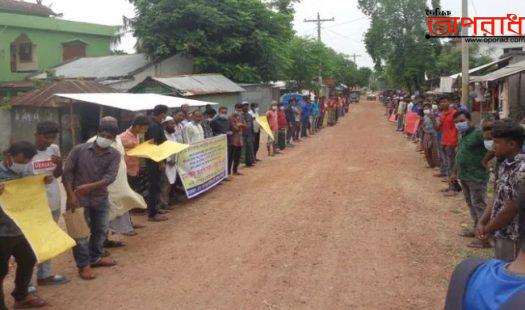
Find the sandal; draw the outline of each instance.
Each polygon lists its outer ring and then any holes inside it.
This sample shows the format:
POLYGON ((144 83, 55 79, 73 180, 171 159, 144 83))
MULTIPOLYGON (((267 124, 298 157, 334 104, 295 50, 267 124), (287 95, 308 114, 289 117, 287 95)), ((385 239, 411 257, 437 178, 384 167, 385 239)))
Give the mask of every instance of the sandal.
POLYGON ((27 296, 27 297, 20 301, 15 301, 14 305, 14 309, 24 309, 37 308, 41 308, 49 305, 48 304, 45 300, 44 300, 36 295, 32 294, 31 294, 27 296))
POLYGON ((71 281, 66 277, 61 275, 56 275, 43 279, 38 279, 37 282, 38 286, 43 286, 62 285, 67 283, 71 281))
POLYGON ((141 224, 133 223, 132 225, 133 229, 142 229, 146 227, 146 226, 141 224))
POLYGON ((117 248, 124 247, 127 245, 124 242, 120 241, 110 240, 106 240, 104 243, 104 247, 107 248, 117 248))
POLYGON ((491 243, 481 241, 479 240, 475 240, 467 245, 467 247, 475 249, 488 249, 493 247, 489 244, 491 243))
POLYGON ((138 235, 138 233, 134 230, 126 233, 122 233, 122 235, 129 237, 132 237, 138 235))
POLYGON ((117 265, 117 262, 111 259, 106 258, 102 258, 100 259, 94 263, 90 264, 91 268, 99 268, 108 267, 112 267, 117 265))

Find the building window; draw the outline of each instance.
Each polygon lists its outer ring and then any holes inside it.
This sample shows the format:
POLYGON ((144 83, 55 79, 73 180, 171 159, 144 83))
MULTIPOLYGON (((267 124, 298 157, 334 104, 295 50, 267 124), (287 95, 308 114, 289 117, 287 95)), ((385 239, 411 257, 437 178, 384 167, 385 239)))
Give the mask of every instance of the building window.
POLYGON ((18 51, 19 61, 23 63, 33 62, 32 61, 32 43, 30 42, 23 42, 25 43, 20 43, 18 47, 18 51))
POLYGON ((63 61, 66 61, 78 58, 81 58, 86 56, 86 43, 80 40, 73 40, 75 41, 65 42, 63 44, 63 61))
POLYGON ((26 34, 21 34, 15 41, 11 43, 11 72, 30 72, 39 70, 38 65, 36 50, 36 46, 29 38, 26 34))

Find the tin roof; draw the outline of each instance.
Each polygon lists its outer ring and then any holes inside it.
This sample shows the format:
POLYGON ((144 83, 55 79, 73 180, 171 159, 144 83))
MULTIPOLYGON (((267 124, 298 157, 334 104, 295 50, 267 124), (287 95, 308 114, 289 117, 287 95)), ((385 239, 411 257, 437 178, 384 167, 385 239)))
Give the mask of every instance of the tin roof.
POLYGON ((195 74, 193 75, 184 75, 169 77, 151 77, 151 79, 167 86, 177 91, 178 94, 182 96, 193 96, 213 94, 245 92, 245 90, 241 87, 221 74, 195 74))
POLYGON ((41 4, 22 1, 16 0, 0 0, 0 11, 6 11, 18 13, 31 15, 48 17, 52 15, 56 15, 50 8, 41 4))
POLYGON ((525 61, 519 61, 521 62, 514 63, 500 69, 487 74, 486 75, 473 77, 471 78, 471 82, 490 82, 510 76, 521 72, 525 71, 525 61))
MULTIPOLYGON (((98 57, 86 57, 77 59, 55 67, 54 68, 56 77, 71 78, 98 79, 103 79, 125 77, 133 75, 135 72, 151 64, 145 54, 133 54, 129 55, 117 55, 98 57)), ((42 73, 33 77, 33 79, 42 79, 46 78, 46 74, 42 73)))
POLYGON ((117 91, 112 88, 100 84, 94 81, 86 80, 58 80, 42 87, 16 97, 9 101, 8 104, 12 106, 52 107, 58 107, 61 105, 56 102, 55 94, 60 93, 62 94, 67 93, 116 93, 117 91))

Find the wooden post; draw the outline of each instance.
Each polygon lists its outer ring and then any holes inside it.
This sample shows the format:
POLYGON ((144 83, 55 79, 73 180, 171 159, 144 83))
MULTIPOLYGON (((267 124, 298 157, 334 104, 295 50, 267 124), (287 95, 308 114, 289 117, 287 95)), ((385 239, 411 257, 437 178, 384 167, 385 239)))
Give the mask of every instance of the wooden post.
POLYGON ((73 103, 71 99, 69 105, 70 123, 70 127, 72 138, 71 136, 72 141, 72 145, 75 146, 76 144, 76 132, 74 126, 74 114, 73 103))

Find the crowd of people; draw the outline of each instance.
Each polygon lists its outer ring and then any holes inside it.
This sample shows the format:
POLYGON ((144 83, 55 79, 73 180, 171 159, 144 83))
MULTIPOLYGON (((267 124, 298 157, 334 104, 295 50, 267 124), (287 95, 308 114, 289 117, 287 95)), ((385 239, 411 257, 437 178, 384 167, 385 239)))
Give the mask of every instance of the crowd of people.
MULTIPOLYGON (((143 226, 132 222, 130 212, 140 213, 145 210, 150 223, 166 221, 177 200, 176 192, 181 190, 182 184, 177 174, 176 154, 161 162, 129 156, 127 152, 148 139, 158 145, 167 140, 185 144, 193 144, 215 136, 227 135, 228 176, 225 182, 243 174, 238 170, 242 161, 246 167, 254 167, 260 160, 261 127, 256 119, 265 114, 274 138, 269 135, 267 145, 268 156, 273 156, 317 133, 327 126, 332 126, 348 112, 348 101, 344 97, 320 98, 306 96, 302 98, 293 98, 288 102, 272 102, 268 111, 264 114, 260 113, 258 104, 245 102, 236 104, 233 112, 226 107, 220 107, 216 110, 210 106, 192 111, 188 105, 170 111, 167 106, 157 105, 147 116, 140 114, 136 116, 129 127, 121 132, 118 120, 112 117, 105 117, 100 120, 97 135, 85 143, 75 146, 64 161, 61 156, 60 148, 55 142, 60 130, 58 124, 48 121, 40 122, 36 128, 34 143, 23 141, 14 142, 5 153, 0 164, 0 196, 5 191, 3 182, 33 175, 42 175, 46 186, 49 206, 53 219, 58 223, 62 213, 62 198, 59 179, 61 179, 66 195, 66 212, 81 212, 89 233, 87 237, 77 238, 73 253, 80 278, 84 280, 96 280, 93 268, 112 267, 117 264, 107 249, 126 246, 124 242, 110 239, 111 233, 134 237, 143 226)), ((13 295, 16 308, 30 308, 45 307, 48 303, 36 294, 36 286, 31 283, 37 259, 29 243, 14 221, 0 207, 0 310, 7 309, 3 289, 3 282, 8 273, 9 261, 12 256, 17 263, 13 295)), ((37 265, 37 286, 66 284, 71 280, 61 274, 54 274, 49 261, 37 265)))
POLYGON ((478 249, 493 248, 495 260, 467 260, 456 269, 450 285, 446 309, 525 309, 525 150, 524 146, 525 130, 521 124, 509 119, 499 119, 497 115, 489 115, 481 121, 479 127, 473 120, 468 108, 445 97, 435 98, 426 98, 420 95, 411 96, 398 92, 383 98, 387 114, 391 120, 397 122, 397 131, 401 132, 410 140, 417 144, 417 151, 424 153, 428 167, 437 169, 434 176, 448 185, 442 191, 445 197, 453 197, 463 192, 464 201, 468 207, 472 223, 471 227, 460 232, 460 236, 474 239, 466 246, 478 249), (406 123, 409 118, 416 121, 417 128, 413 131, 407 130, 406 123), (489 188, 493 190, 493 200, 489 201, 488 196, 489 188), (506 308, 511 303, 514 308, 506 308))

